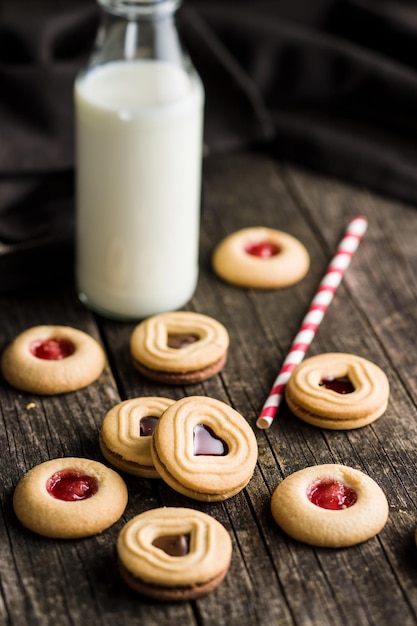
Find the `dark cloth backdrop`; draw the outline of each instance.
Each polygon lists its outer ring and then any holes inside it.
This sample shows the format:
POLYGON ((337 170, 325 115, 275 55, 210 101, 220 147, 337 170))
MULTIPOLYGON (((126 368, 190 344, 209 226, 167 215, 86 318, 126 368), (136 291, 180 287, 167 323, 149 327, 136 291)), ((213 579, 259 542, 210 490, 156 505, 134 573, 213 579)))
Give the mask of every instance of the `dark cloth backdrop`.
MULTIPOLYGON (((417 205, 417 2, 400 0, 185 0, 179 14, 179 24, 188 49, 203 80, 206 92, 205 145, 211 154, 241 148, 267 151, 281 158, 351 182, 412 204, 417 205)), ((0 290, 27 287, 44 278, 51 282, 72 269, 73 223, 73 81, 92 47, 100 14, 94 0, 4 0, 0 8, 0 290)))

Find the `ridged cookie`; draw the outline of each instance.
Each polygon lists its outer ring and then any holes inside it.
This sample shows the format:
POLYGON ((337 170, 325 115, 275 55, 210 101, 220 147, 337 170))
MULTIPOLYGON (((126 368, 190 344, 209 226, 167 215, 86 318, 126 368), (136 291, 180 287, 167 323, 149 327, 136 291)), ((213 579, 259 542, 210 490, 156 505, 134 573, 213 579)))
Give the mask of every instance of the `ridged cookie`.
POLYGON ((151 453, 151 441, 156 424, 161 415, 175 400, 162 397, 141 397, 127 400, 117 404, 106 414, 100 430, 99 441, 101 450, 105 458, 116 468, 130 474, 150 478, 158 478, 159 475, 154 466, 151 453))
POLYGON ((229 344, 229 336, 225 327, 216 320, 208 316, 192 312, 181 311, 160 314, 149 318, 137 325, 131 336, 130 349, 134 366, 143 376, 154 381, 167 384, 178 385, 196 383, 207 379, 218 373, 226 363, 229 344))
POLYGON ((126 583, 139 593, 161 600, 176 601, 195 599, 210 592, 222 582, 229 568, 232 554, 232 545, 229 533, 218 521, 206 514, 193 509, 177 507, 165 507, 147 511, 131 519, 120 531, 117 541, 117 549, 121 574, 126 583))
POLYGON ((290 410, 298 417, 306 422, 319 427, 336 430, 360 428, 378 419, 386 410, 389 397, 389 383, 386 375, 377 365, 361 357, 346 353, 325 353, 306 359, 295 368, 286 386, 285 397, 290 410))
POLYGON ((252 476, 257 460, 257 442, 252 429, 243 416, 226 404, 212 398, 200 396, 190 396, 177 401, 165 411, 158 422, 151 443, 151 452, 155 467, 163 480, 177 491, 193 499, 205 501, 221 501, 233 496, 244 488, 252 476))

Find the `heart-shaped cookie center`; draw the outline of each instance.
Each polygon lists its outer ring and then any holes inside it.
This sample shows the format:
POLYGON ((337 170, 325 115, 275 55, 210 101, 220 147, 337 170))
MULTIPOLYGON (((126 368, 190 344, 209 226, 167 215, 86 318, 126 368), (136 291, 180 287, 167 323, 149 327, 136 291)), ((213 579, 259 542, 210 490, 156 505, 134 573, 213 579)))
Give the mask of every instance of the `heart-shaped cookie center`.
POLYGON ((333 375, 326 375, 320 381, 319 385, 340 394, 348 394, 354 392, 355 388, 352 383, 348 376, 336 377, 331 376, 333 375))
POLYGON ((146 416, 141 418, 139 426, 140 430, 140 437, 152 436, 158 422, 158 418, 154 416, 146 416))
POLYGON ((178 535, 172 535, 160 536, 155 539, 151 544, 162 550, 167 554, 171 556, 178 557, 186 556, 189 552, 190 540, 190 534, 180 534, 178 535))
POLYGON ((321 508, 333 510, 340 510, 345 509, 355 504, 357 498, 357 494, 355 490, 334 479, 327 478, 325 479, 319 479, 308 487, 307 492, 308 499, 315 505, 321 508))
POLYGON ((194 449, 193 450, 194 456, 225 456, 228 452, 227 444, 221 439, 217 437, 211 428, 203 424, 199 424, 194 427, 193 436, 194 449))
POLYGON ((167 343, 168 347, 175 349, 182 349, 193 343, 199 341, 199 336, 194 333, 168 333, 167 343))

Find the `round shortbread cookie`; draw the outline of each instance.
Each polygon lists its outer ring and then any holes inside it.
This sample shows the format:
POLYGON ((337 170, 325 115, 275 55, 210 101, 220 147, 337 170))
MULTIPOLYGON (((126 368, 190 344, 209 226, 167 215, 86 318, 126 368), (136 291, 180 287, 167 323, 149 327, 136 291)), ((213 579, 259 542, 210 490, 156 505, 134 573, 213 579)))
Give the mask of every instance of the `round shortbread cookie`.
POLYGON ((115 467, 130 474, 150 478, 158 478, 159 474, 154 467, 151 454, 151 439, 157 422, 161 415, 175 400, 161 397, 141 397, 124 401, 114 406, 106 415, 101 426, 99 440, 100 448, 105 458, 115 467))
POLYGON ((159 600, 176 601, 195 599, 210 592, 220 584, 226 575, 230 565, 232 554, 232 542, 229 534, 222 524, 205 513, 186 508, 166 507, 147 511, 131 519, 120 531, 117 542, 120 572, 126 583, 139 593, 159 600))
POLYGON ((377 483, 363 472, 346 466, 334 464, 324 464, 303 469, 285 478, 278 486, 272 495, 271 504, 272 514, 277 524, 289 535, 295 539, 314 546, 334 548, 347 547, 366 541, 379 533, 386 524, 389 510, 385 495, 377 483))
POLYGON ((207 379, 218 373, 225 366, 229 344, 229 336, 225 327, 216 320, 208 316, 192 312, 181 311, 160 314, 149 318, 137 325, 131 336, 130 349, 134 366, 144 376, 156 382, 175 385, 196 383, 207 379))
POLYGON ((229 235, 216 246, 212 256, 212 266, 217 275, 227 282, 242 287, 258 289, 274 289, 283 288, 294 284, 302 279, 306 274, 310 265, 309 255, 305 247, 298 239, 284 232, 264 227, 248 227, 240 230, 229 235))
POLYGON ((40 535, 53 538, 72 539, 90 536, 104 531, 119 519, 124 512, 128 499, 128 493, 125 483, 117 473, 100 463, 89 459, 67 457, 55 459, 39 464, 26 473, 16 486, 13 497, 13 505, 16 516, 25 527, 40 535))
POLYGON ((155 467, 163 480, 177 491, 193 499, 205 501, 220 501, 231 497, 243 489, 251 478, 256 464, 258 451, 256 439, 252 429, 242 415, 221 401, 201 396, 190 396, 177 401, 166 410, 159 420, 151 442, 151 451, 155 467))
POLYGON ((285 397, 290 410, 298 417, 306 422, 319 427, 336 430, 360 428, 374 421, 384 413, 387 407, 389 396, 389 383, 386 375, 377 365, 361 357, 346 353, 326 353, 308 358, 295 368, 286 386, 285 397))
POLYGON ((83 331, 70 327, 64 326, 46 325, 33 327, 24 331, 15 338, 4 351, 1 362, 1 368, 4 378, 14 387, 21 390, 42 395, 51 395, 65 393, 80 389, 94 382, 103 371, 106 361, 104 350, 95 339, 83 331))

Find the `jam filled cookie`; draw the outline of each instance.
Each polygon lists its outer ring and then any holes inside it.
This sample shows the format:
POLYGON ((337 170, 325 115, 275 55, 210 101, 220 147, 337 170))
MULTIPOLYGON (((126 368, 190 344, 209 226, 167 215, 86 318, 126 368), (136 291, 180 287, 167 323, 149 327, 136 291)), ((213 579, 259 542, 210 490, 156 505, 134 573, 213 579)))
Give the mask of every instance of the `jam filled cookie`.
POLYGON ((160 415, 175 401, 161 397, 143 397, 127 400, 116 405, 106 414, 101 427, 99 441, 101 450, 105 458, 115 467, 130 474, 150 478, 158 478, 159 474, 154 467, 151 454, 151 439, 160 415))
POLYGON ((164 481, 177 491, 193 499, 204 501, 220 501, 231 497, 243 489, 251 479, 257 460, 257 443, 253 431, 245 419, 236 411, 222 402, 209 397, 191 396, 177 401, 166 410, 159 420, 151 442, 151 451, 155 467, 164 481))
POLYGON ((147 378, 160 383, 178 385, 196 383, 207 379, 218 373, 224 366, 226 362, 229 343, 229 336, 225 327, 216 320, 203 314, 182 311, 160 314, 147 319, 134 328, 131 338, 130 347, 134 366, 141 374, 147 378))
POLYGON ((104 368, 106 360, 104 351, 98 342, 91 336, 80 330, 65 326, 46 326, 33 327, 24 331, 15 338, 5 350, 2 356, 1 367, 4 378, 14 387, 21 390, 42 395, 49 395, 65 393, 80 389, 94 382, 100 375, 104 368))
POLYGON ((336 430, 360 428, 376 420, 385 412, 389 397, 389 382, 384 372, 375 364, 361 357, 344 353, 328 353, 308 358, 295 368, 286 386, 285 395, 288 406, 295 415, 306 422, 319 427, 336 430))
POLYGON ((305 468, 296 472, 283 480, 274 491, 271 502, 272 515, 279 526, 290 536, 297 540, 314 546, 334 548, 347 547, 366 541, 380 532, 385 525, 388 517, 388 504, 384 493, 375 481, 360 471, 346 466, 334 464, 327 464, 305 468))
POLYGON ((23 525, 35 533, 46 537, 68 539, 87 537, 104 531, 119 519, 124 512, 128 499, 128 493, 125 483, 117 473, 100 463, 89 459, 67 457, 48 461, 34 467, 20 480, 15 489, 13 497, 13 505, 16 516, 23 525))
POLYGON ((130 520, 122 529, 118 536, 117 545, 120 572, 125 582, 137 592, 159 600, 176 601, 195 599, 212 591, 222 582, 229 568, 232 554, 232 545, 229 533, 218 521, 206 514, 193 509, 166 507, 147 511, 130 520))
POLYGON ((231 234, 218 244, 214 251, 212 258, 212 266, 217 275, 227 282, 242 287, 258 289, 272 289, 283 288, 294 284, 302 279, 307 273, 310 263, 308 252, 302 243, 292 236, 284 232, 264 227, 251 227, 243 229, 231 234))

